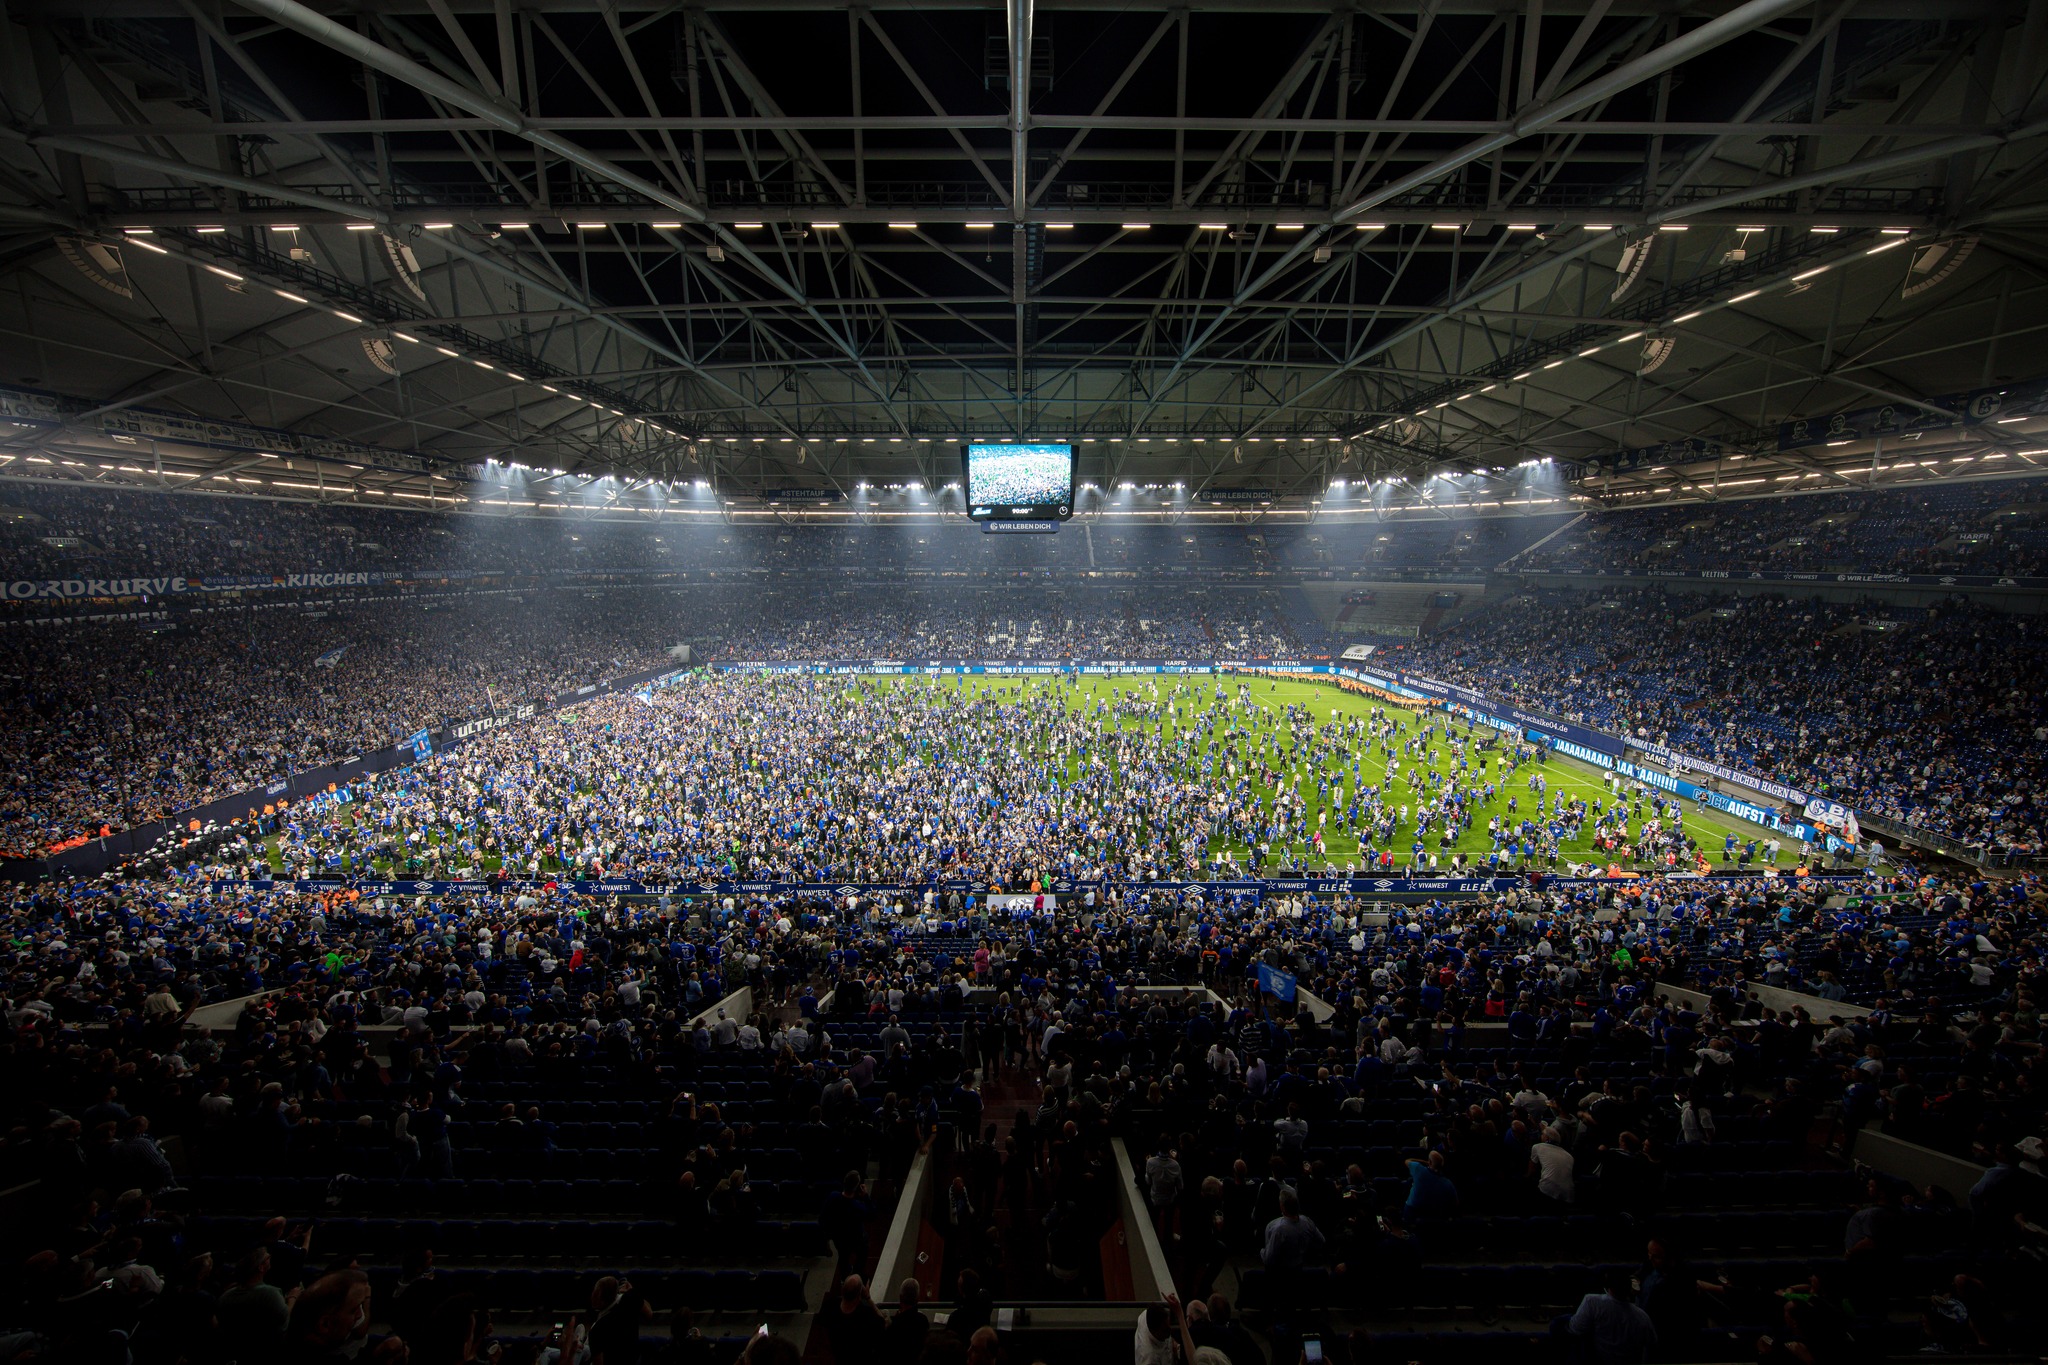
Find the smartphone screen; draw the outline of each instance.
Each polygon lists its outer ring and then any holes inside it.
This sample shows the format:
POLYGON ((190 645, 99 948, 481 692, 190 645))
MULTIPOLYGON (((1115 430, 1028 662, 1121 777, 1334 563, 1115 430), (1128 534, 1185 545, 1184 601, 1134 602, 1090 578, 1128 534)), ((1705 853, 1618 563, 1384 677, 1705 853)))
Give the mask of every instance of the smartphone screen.
POLYGON ((1322 1342, 1318 1336, 1304 1336, 1303 1341, 1303 1352, 1305 1361, 1310 1365, 1319 1365, 1323 1360, 1322 1342))

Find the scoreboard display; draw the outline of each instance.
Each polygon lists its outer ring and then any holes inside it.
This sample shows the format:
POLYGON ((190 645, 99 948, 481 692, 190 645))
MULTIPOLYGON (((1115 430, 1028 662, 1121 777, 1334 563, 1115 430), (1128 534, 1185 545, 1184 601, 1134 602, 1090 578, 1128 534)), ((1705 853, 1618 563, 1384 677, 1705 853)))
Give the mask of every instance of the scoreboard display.
POLYGON ((1031 521, 1066 520, 1073 514, 1075 466, 1073 445, 1066 443, 970 443, 963 446, 964 486, 969 517, 981 521, 1027 520, 1031 521))

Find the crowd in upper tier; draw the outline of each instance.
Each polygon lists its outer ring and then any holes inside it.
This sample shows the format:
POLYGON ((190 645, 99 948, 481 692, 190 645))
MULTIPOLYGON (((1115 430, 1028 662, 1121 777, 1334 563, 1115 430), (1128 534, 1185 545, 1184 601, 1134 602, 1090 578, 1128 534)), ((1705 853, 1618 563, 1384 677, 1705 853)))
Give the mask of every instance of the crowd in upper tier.
POLYGON ((2048 563, 2048 503, 2036 478, 1989 483, 1733 501, 1702 505, 1510 516, 1459 515, 1470 499, 1453 490, 1427 511, 1353 517, 1341 495, 1328 498, 1314 523, 1266 519, 1248 526, 1211 516, 1159 522, 1089 517, 1053 537, 958 534, 958 525, 911 519, 805 525, 729 521, 709 493, 647 491, 625 498, 604 487, 564 499, 577 510, 513 517, 478 500, 468 512, 328 506, 257 498, 7 483, 0 486, 0 580, 384 571, 401 573, 602 571, 827 574, 876 569, 949 575, 1134 572, 1150 575, 1352 574, 1512 570, 1747 571, 2036 574, 2048 563))
POLYGON ((1858 491, 1597 513, 1518 559, 1515 568, 1533 570, 1726 571, 1879 572, 1905 574, 2039 575, 2048 565, 2048 506, 2038 480, 2016 480, 1985 485, 1866 492, 1858 491))

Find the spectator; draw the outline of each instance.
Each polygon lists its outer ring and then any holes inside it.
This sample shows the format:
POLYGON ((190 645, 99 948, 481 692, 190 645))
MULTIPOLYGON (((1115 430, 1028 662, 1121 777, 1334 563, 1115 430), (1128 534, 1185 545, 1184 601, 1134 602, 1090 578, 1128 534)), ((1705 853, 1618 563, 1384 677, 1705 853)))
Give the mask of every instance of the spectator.
POLYGON ((1269 1273, 1286 1274, 1299 1271, 1324 1244, 1324 1237, 1313 1221, 1302 1215, 1298 1193, 1291 1187, 1283 1187, 1279 1193, 1279 1215, 1265 1226, 1261 1261, 1269 1273))
POLYGON ((1611 1272, 1602 1291, 1586 1295, 1574 1313, 1553 1323, 1553 1335, 1563 1335, 1569 1355, 1587 1365, 1641 1365, 1659 1338, 1648 1314, 1635 1301, 1635 1293, 1627 1271, 1611 1272))

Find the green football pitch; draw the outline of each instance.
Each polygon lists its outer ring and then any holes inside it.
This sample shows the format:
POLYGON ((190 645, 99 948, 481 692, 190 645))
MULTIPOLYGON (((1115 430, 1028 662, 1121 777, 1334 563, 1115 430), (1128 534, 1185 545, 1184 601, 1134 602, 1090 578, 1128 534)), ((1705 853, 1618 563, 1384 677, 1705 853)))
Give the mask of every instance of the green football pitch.
MULTIPOLYGON (((1314 765, 1287 761, 1297 724, 1322 728, 1382 711, 1404 727, 1391 738, 1401 764, 1392 805, 1408 804, 1411 813, 1392 842, 1397 859, 1405 863, 1414 840, 1414 814, 1421 791, 1408 786, 1409 773, 1426 774, 1432 764, 1402 752, 1402 742, 1431 727, 1437 732, 1432 748, 1448 763, 1447 733, 1466 734, 1466 725, 1441 712, 1393 705, 1381 699, 1315 683, 1230 675, 1224 678, 1225 705, 1215 703, 1217 677, 1085 677, 1078 684, 1054 677, 954 676, 867 677, 847 683, 848 689, 916 688, 944 690, 1012 705, 1033 694, 1056 693, 1070 709, 1101 716, 1100 705, 1120 698, 1161 703, 1158 716, 1106 716, 1102 723, 1127 731, 1148 730, 1188 757, 1205 752, 1211 740, 1228 736, 1240 683, 1246 686, 1260 723, 1244 738, 1242 709, 1235 713, 1241 745, 1278 770, 1284 783, 1299 775, 1310 828, 1325 803, 1318 802, 1314 765), (1175 726, 1168 705, 1180 703, 1179 723, 1175 726)), ((1531 755, 1503 779, 1499 768, 1510 741, 1503 735, 1490 754, 1497 794, 1478 806, 1478 818, 1447 850, 1437 845, 1435 829, 1425 841, 1445 865, 1459 851, 1482 864, 1493 845, 1485 824, 1494 815, 1509 816, 1508 798, 1518 801, 1513 820, 1529 817, 1536 799, 1528 779, 1540 771, 1550 792, 1612 808, 1614 789, 1603 785, 1603 769, 1554 752, 1540 766, 1531 755)), ((1719 869, 1725 834, 1761 843, 1771 835, 1762 827, 1685 802, 1684 828, 1719 869)), ((1308 858, 1312 867, 1344 869, 1359 859, 1359 839, 1337 827, 1334 809, 1325 831, 1325 852, 1308 858)), ((1582 835, 1561 841, 1559 863, 1608 860, 1592 850, 1593 819, 1587 819, 1582 835)), ((1387 756, 1377 744, 1360 765, 1367 785, 1383 784, 1387 756)), ((1786 840, 1777 865, 1788 870, 1798 864, 1798 842, 1786 840)), ((1275 790, 1253 771, 1253 790, 1270 810, 1275 790)), ((1242 864, 1249 853, 1244 845, 1218 843, 1211 851, 1228 848, 1242 864)), ((1347 800, 1354 780, 1351 761, 1341 766, 1347 800)))

